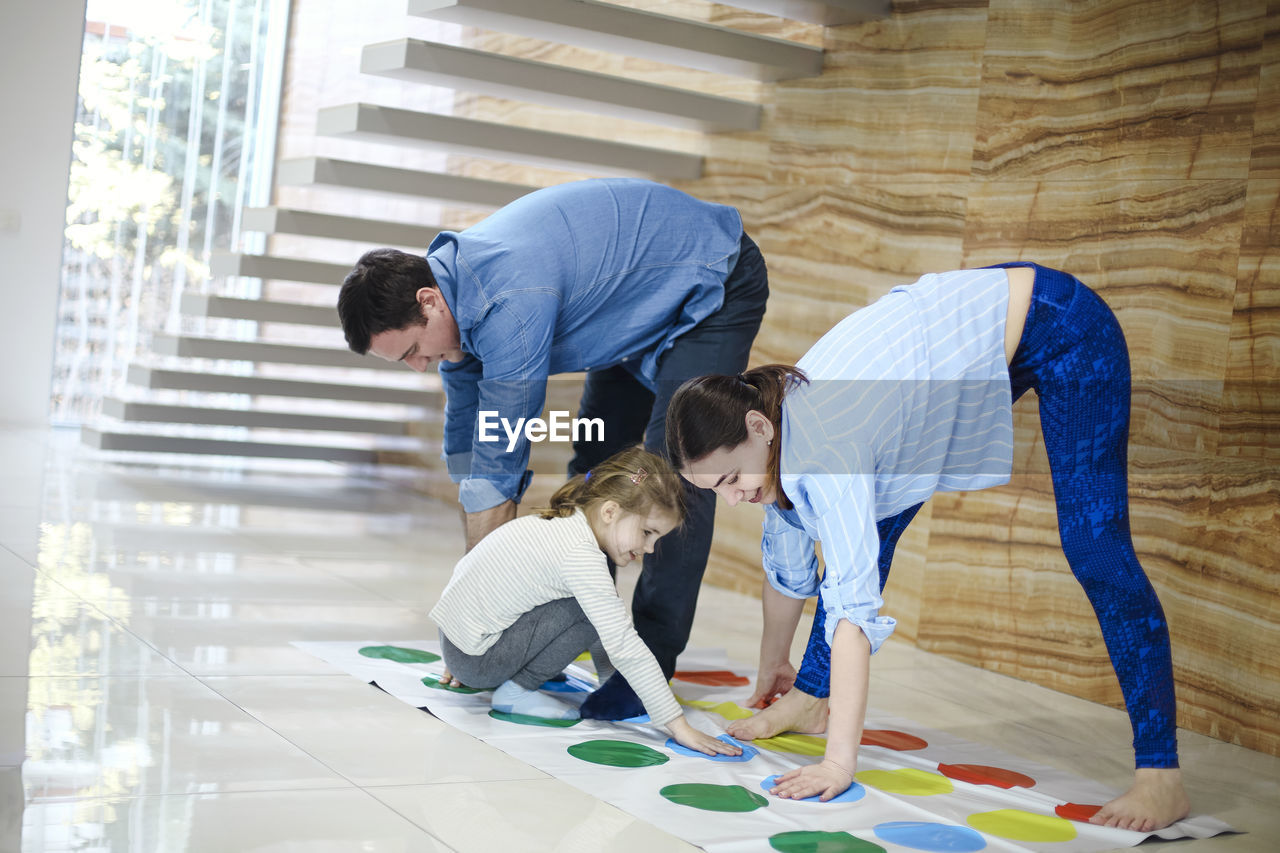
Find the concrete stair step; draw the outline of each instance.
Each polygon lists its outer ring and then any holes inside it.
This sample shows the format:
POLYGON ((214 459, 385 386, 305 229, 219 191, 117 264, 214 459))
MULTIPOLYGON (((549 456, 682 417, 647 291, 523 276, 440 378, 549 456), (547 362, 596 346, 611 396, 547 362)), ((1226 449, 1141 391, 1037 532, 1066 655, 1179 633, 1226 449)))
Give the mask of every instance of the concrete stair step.
POLYGON ((409 0, 408 14, 694 68, 707 71, 768 81, 819 76, 822 68, 822 49, 801 44, 642 10, 588 0, 409 0))
POLYGON ((317 326, 332 328, 338 326, 338 316, 335 307, 212 295, 189 292, 183 292, 180 304, 182 313, 188 316, 225 318, 317 326))
POLYGON ((103 415, 125 421, 249 427, 256 428, 342 432, 402 436, 410 435, 410 425, 404 421, 372 417, 351 417, 290 412, 254 408, 240 409, 183 404, 161 403, 108 397, 103 399, 103 415))
POLYGON ((459 89, 487 95, 708 132, 756 130, 759 126, 762 112, 758 104, 500 54, 412 39, 402 39, 365 46, 362 56, 361 72, 459 89))
POLYGON ((381 246, 420 247, 425 249, 444 226, 411 224, 367 219, 271 206, 259 208, 246 208, 243 212, 241 228, 245 231, 306 236, 344 240, 381 246))
POLYGON ((306 259, 221 251, 214 251, 209 267, 213 276, 244 276, 257 278, 340 285, 352 265, 317 261, 306 259))
POLYGON ((726 5, 789 19, 826 26, 835 26, 888 17, 891 11, 891 0, 724 0, 726 5))
POLYGON ((130 384, 152 389, 168 389, 215 393, 245 394, 257 396, 293 397, 420 406, 435 410, 443 406, 444 397, 437 375, 427 374, 420 378, 432 381, 419 388, 360 385, 239 375, 217 372, 186 371, 130 364, 126 375, 130 384))
POLYGON ((559 169, 619 176, 650 176, 665 179, 696 179, 702 176, 702 157, 698 155, 516 126, 455 116, 428 113, 360 103, 322 108, 317 115, 317 133, 321 135, 439 149, 459 154, 500 159, 559 169))
POLYGON ((276 184, 286 186, 326 186, 372 192, 435 199, 459 204, 496 209, 536 189, 536 187, 476 178, 382 166, 323 157, 308 157, 279 162, 276 172, 276 184))

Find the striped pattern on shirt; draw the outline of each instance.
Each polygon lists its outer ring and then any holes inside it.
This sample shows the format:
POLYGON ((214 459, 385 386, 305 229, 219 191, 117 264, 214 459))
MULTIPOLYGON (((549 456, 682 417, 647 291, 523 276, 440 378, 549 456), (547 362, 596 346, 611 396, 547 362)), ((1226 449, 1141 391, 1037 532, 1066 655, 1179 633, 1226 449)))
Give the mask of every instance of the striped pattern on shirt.
POLYGON ((453 576, 430 615, 449 640, 463 652, 481 656, 517 618, 541 604, 567 597, 574 597, 597 632, 606 660, 596 659, 601 677, 607 677, 610 665, 620 671, 637 694, 654 724, 664 725, 682 714, 655 658, 634 630, 626 605, 618 595, 606 561, 582 509, 571 516, 547 520, 534 515, 517 518, 492 531, 456 565, 453 576))
POLYGON ((784 594, 801 598, 822 592, 827 613, 826 637, 829 643, 840 618, 856 623, 868 637, 873 651, 894 631, 895 620, 880 615, 877 521, 926 500, 936 491, 975 490, 1008 482, 1012 466, 1012 402, 1003 344, 1009 296, 1005 269, 928 274, 913 284, 893 288, 885 297, 847 317, 819 340, 797 364, 811 380, 785 396, 782 415, 781 484, 796 508, 788 514, 771 505, 766 510, 763 541, 764 567, 772 585, 784 594), (813 541, 822 541, 826 569, 820 583, 813 541))

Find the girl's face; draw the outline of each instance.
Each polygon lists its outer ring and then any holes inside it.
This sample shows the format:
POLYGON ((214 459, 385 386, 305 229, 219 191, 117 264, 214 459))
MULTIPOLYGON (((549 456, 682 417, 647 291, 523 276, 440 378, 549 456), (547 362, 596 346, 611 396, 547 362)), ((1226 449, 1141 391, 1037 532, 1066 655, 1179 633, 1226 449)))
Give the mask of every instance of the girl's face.
POLYGON ((746 414, 748 436, 746 440, 732 448, 722 447, 698 460, 687 462, 681 471, 681 475, 692 484, 700 488, 713 490, 731 506, 743 501, 758 504, 770 504, 776 500, 776 492, 772 478, 767 474, 771 443, 776 434, 772 422, 761 413, 753 410, 746 414))
POLYGON ((615 501, 605 501, 596 513, 588 516, 598 544, 601 548, 617 566, 625 566, 645 554, 652 553, 657 540, 672 530, 677 524, 676 518, 661 508, 654 508, 644 515, 624 511, 615 501))

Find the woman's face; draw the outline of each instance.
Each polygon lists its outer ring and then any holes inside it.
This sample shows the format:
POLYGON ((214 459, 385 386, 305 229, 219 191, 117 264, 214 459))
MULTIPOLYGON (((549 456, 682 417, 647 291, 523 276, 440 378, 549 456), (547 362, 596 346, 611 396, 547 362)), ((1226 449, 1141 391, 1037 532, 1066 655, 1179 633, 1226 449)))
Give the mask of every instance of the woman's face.
POLYGON ((722 447, 700 459, 688 462, 681 471, 683 477, 697 487, 712 490, 732 506, 744 501, 757 504, 770 504, 776 500, 776 492, 771 478, 768 474, 768 461, 775 432, 773 425, 762 413, 752 410, 746 416, 748 436, 746 440, 732 448, 722 447))

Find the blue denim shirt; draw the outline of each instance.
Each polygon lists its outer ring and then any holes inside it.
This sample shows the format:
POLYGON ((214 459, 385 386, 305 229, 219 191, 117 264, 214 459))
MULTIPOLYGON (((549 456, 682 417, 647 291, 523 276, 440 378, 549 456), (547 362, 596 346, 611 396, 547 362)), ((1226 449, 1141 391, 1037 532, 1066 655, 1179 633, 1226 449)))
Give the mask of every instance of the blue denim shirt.
POLYGON ((461 232, 441 232, 429 247, 427 260, 458 326, 464 360, 439 364, 446 396, 443 455, 465 511, 478 512, 522 495, 532 475, 527 470, 530 446, 523 433, 512 450, 501 427, 499 441, 479 442, 478 413, 491 411, 515 424, 518 418, 538 418, 544 405, 548 375, 609 367, 626 361, 636 377, 652 388, 659 357, 682 335, 722 306, 725 280, 735 263, 743 230, 737 210, 701 201, 674 189, 638 178, 578 181, 543 189, 516 200, 476 225, 461 232))

